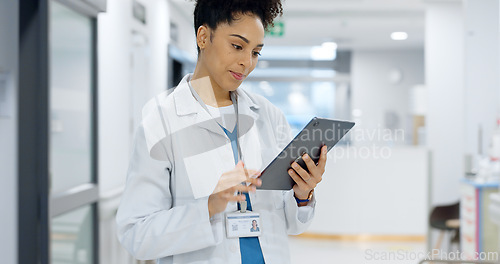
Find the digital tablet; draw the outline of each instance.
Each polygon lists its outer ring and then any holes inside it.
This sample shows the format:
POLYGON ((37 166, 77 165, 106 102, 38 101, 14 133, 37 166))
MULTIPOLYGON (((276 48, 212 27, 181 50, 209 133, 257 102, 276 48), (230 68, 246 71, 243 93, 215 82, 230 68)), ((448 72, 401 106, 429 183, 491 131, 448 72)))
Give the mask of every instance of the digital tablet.
POLYGON ((288 169, 291 169, 291 164, 295 161, 308 172, 307 167, 302 159, 302 155, 307 153, 316 164, 319 160, 321 148, 325 144, 329 151, 335 146, 354 125, 355 123, 346 121, 342 121, 315 117, 303 129, 274 159, 261 173, 262 185, 256 189, 273 190, 290 190, 295 183, 288 173, 288 169))

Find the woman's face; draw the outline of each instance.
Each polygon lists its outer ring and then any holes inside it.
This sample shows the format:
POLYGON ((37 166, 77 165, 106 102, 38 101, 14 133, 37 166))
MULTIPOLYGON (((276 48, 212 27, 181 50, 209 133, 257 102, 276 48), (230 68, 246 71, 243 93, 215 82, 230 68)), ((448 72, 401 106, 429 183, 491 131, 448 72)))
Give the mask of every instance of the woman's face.
POLYGON ((252 224, 252 225, 254 229, 257 225, 257 222, 254 220, 253 219, 252 224))
MULTIPOLYGON (((198 44, 201 50, 202 71, 204 76, 209 75, 213 87, 227 91, 233 91, 237 89, 245 78, 254 70, 258 61, 258 57, 263 46, 264 32, 263 24, 257 16, 251 15, 238 15, 231 24, 223 23, 219 25, 215 31, 205 27, 205 32, 201 32, 206 38, 202 48, 200 44, 200 34, 198 37, 198 44)), ((199 35, 201 30, 198 30, 199 35)))

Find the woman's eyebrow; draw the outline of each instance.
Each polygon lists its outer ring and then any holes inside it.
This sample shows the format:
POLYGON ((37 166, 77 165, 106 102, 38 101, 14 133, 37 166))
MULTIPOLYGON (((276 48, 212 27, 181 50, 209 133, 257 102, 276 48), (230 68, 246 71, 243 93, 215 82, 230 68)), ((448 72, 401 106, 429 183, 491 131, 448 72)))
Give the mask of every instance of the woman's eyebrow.
MULTIPOLYGON (((246 43, 248 44, 249 42, 250 41, 246 38, 240 35, 236 34, 232 34, 229 36, 232 36, 237 37, 241 39, 246 43)), ((259 44, 255 47, 262 47, 265 45, 263 44, 259 44)))

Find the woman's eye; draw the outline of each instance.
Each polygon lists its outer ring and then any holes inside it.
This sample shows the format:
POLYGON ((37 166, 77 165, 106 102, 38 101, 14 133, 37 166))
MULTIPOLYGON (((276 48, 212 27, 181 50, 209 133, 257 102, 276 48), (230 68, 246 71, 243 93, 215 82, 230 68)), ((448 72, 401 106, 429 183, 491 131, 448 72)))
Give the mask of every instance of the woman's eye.
POLYGON ((254 54, 253 55, 257 57, 257 56, 261 56, 261 53, 256 51, 252 53, 254 54))
POLYGON ((241 46, 234 44, 232 44, 235 49, 241 50, 243 48, 241 46))

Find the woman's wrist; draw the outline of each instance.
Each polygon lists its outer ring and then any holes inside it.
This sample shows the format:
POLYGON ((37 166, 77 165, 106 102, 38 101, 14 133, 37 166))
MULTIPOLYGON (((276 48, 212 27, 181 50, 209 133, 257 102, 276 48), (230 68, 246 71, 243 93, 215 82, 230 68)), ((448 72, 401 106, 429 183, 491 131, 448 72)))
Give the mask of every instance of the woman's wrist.
POLYGON ((295 192, 294 195, 296 199, 302 200, 306 200, 311 197, 314 190, 315 189, 313 189, 308 192, 303 193, 299 193, 295 192))
POLYGON ((297 202, 299 204, 305 203, 309 202, 312 198, 314 191, 314 189, 312 189, 305 195, 302 194, 302 195, 295 193, 294 195, 297 202))

